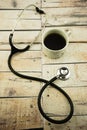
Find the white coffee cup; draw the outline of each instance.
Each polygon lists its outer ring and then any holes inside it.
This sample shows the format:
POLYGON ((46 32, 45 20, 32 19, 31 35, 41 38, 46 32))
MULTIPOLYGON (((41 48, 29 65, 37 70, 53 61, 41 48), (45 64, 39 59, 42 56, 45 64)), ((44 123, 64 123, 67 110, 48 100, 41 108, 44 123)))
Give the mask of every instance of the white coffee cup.
POLYGON ((47 57, 52 58, 58 58, 62 56, 69 43, 69 36, 71 32, 68 30, 54 29, 50 29, 46 31, 45 30, 42 36, 42 42, 43 52, 47 57))

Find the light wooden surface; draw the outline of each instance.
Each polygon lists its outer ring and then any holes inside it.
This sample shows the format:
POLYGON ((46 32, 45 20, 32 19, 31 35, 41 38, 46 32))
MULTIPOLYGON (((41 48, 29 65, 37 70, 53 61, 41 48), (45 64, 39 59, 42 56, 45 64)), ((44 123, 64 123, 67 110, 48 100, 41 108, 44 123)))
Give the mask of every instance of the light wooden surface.
MULTIPOLYGON (((45 0, 31 0, 33 1, 28 0, 22 1, 24 0, 0 0, 0 130, 15 130, 37 128, 42 128, 45 130, 87 130, 87 0, 45 0), (70 43, 65 53, 61 58, 57 59, 50 59, 45 56, 42 52, 41 39, 41 35, 37 40, 30 50, 24 53, 14 56, 12 63, 15 69, 20 72, 27 75, 33 75, 31 76, 41 77, 49 80, 51 78, 55 75, 58 68, 64 66, 68 67, 71 73, 70 79, 66 81, 56 81, 55 83, 62 87, 70 96, 73 100, 75 109, 74 114, 71 120, 65 124, 59 125, 52 124, 47 121, 41 116, 37 106, 37 97, 40 90, 43 84, 39 82, 36 82, 29 80, 22 79, 12 74, 8 67, 7 61, 10 53, 10 47, 8 42, 8 38, 12 28, 13 28, 17 17, 19 13, 23 8, 30 4, 35 4, 39 7, 43 9, 47 14, 48 23, 46 25, 46 29, 51 28, 60 28, 64 30, 69 29, 71 32, 70 38, 70 43)), ((25 11, 21 18, 20 22, 18 23, 14 37, 15 45, 20 48, 24 47, 33 40, 37 36, 43 25, 45 20, 44 16, 39 16, 31 7, 29 10, 25 11)), ((69 109, 68 104, 65 98, 61 94, 51 87, 50 87, 44 92, 43 99, 43 105, 45 112, 49 113, 54 118, 61 119, 62 116, 66 115, 69 109)))

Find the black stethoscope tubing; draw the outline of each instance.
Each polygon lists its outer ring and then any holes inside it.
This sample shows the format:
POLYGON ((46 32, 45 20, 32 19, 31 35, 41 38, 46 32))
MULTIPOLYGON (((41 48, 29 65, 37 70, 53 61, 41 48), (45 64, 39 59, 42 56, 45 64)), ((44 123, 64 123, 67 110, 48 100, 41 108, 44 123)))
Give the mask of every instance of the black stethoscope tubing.
POLYGON ((72 101, 68 94, 61 88, 55 84, 53 83, 57 78, 57 76, 54 77, 49 81, 45 79, 36 77, 29 76, 21 74, 13 69, 12 64, 11 66, 11 61, 13 57, 16 53, 19 53, 27 51, 30 47, 29 45, 23 49, 19 49, 14 46, 12 40, 13 35, 12 32, 9 36, 9 43, 11 47, 11 52, 8 58, 8 65, 11 71, 11 72, 20 77, 25 79, 37 81, 42 82, 46 83, 45 84, 41 89, 38 96, 38 107, 40 112, 45 119, 52 123, 57 124, 61 124, 65 123, 70 120, 73 115, 74 111, 74 106, 72 101), (47 115, 44 111, 41 105, 41 98, 44 91, 50 84, 53 88, 54 88, 59 91, 65 96, 69 103, 70 107, 70 111, 68 115, 65 119, 59 120, 55 120, 51 118, 48 116, 47 115))

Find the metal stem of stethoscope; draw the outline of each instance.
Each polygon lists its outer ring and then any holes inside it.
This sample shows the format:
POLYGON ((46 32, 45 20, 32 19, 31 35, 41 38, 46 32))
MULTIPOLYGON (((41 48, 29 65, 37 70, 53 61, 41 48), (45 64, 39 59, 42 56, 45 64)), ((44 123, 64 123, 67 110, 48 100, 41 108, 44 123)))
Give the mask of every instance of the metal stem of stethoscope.
MULTIPOLYGON (((20 73, 15 70, 14 69, 12 66, 11 61, 13 57, 15 54, 27 51, 30 47, 29 45, 23 49, 19 49, 14 46, 12 41, 13 35, 13 33, 11 33, 9 37, 9 43, 11 47, 11 52, 8 59, 8 65, 11 71, 11 72, 20 77, 23 78, 30 80, 38 81, 40 82, 44 82, 45 84, 40 91, 38 97, 38 107, 40 111, 40 112, 44 118, 52 123, 59 124, 65 123, 70 120, 73 115, 74 109, 73 103, 71 99, 67 93, 61 88, 55 84, 53 82, 58 79, 63 80, 65 80, 69 78, 70 74, 69 70, 67 69, 69 68, 63 67, 59 69, 58 68, 57 75, 55 76, 50 80, 49 81, 45 79, 37 77, 35 77, 24 75, 20 73), (58 91, 59 91, 65 96, 69 103, 70 107, 70 111, 68 115, 65 119, 61 120, 55 120, 49 117, 44 111, 41 105, 41 98, 44 91, 49 85, 50 85, 58 91)), ((43 11, 39 9, 37 9, 39 8, 35 6, 37 10, 41 13, 43 13, 43 11)))

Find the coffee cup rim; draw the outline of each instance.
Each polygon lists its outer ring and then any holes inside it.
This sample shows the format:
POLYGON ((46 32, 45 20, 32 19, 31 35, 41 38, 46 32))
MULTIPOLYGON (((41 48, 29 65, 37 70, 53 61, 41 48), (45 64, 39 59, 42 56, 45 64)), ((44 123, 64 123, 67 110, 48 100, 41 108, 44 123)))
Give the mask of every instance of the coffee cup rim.
POLYGON ((68 46, 69 40, 69 39, 67 34, 68 33, 63 30, 59 29, 50 29, 46 31, 45 31, 43 35, 43 42, 42 42, 45 48, 46 48, 51 51, 56 51, 54 52, 60 51, 64 49, 68 46), (66 44, 63 48, 55 50, 49 48, 44 44, 44 40, 47 36, 48 35, 53 33, 55 33, 59 34, 65 39, 66 43, 66 44))

